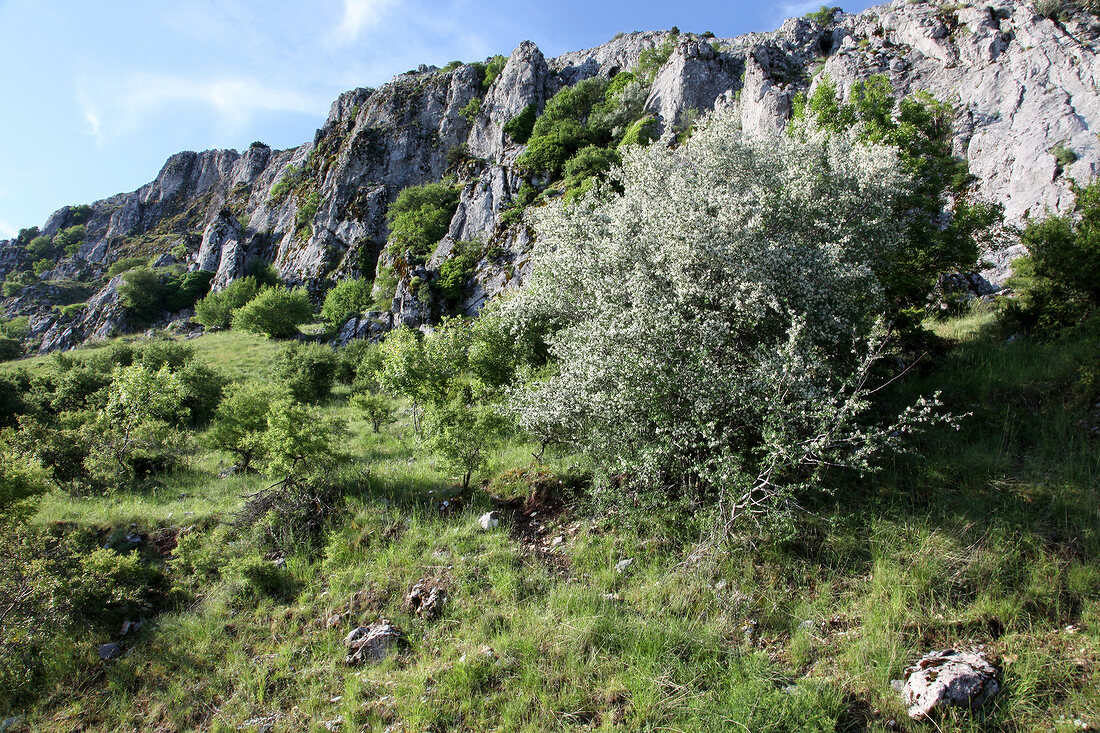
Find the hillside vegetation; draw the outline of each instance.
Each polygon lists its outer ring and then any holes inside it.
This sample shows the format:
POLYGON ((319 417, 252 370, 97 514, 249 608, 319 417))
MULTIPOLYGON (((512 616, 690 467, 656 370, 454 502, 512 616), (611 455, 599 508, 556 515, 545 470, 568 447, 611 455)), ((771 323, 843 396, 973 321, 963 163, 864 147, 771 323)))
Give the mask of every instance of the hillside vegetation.
MULTIPOLYGON (((1100 724, 1100 314, 1095 271, 1100 183, 1075 188, 1077 211, 1031 223, 1022 234, 1032 253, 1017 267, 1016 298, 944 300, 940 275, 970 267, 1000 210, 970 198, 965 163, 952 158, 941 106, 926 96, 897 101, 872 79, 842 104, 829 88, 808 99, 782 135, 746 135, 736 113, 720 113, 657 144, 627 143, 571 197, 530 212, 536 243, 529 282, 473 319, 443 317, 430 329, 393 328, 379 342, 324 343, 342 317, 369 307, 363 283, 336 289, 317 326, 310 295, 261 270, 194 301, 208 334, 183 339, 160 332, 3 367, 0 378, 0 709, 6 730, 822 730, 1079 730, 1100 724), (997 664, 1004 691, 979 710, 951 709, 914 722, 891 684, 926 651, 948 648, 979 649, 997 664), (396 639, 375 656, 357 628, 387 629, 396 639)), ((454 200, 444 186, 398 198, 394 247, 420 259, 454 200)), ((565 128, 554 118, 530 130, 549 149, 565 128)), ((162 289, 175 276, 148 269, 128 282, 162 289)), ((591 118, 577 134, 573 147, 596 140, 591 118)))

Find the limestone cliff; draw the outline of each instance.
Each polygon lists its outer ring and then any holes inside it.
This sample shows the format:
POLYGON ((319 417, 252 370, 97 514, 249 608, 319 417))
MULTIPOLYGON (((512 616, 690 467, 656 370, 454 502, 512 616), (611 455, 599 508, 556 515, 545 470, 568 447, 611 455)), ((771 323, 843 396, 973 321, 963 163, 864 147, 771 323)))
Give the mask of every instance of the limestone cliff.
MULTIPOLYGON (((1040 16, 1032 4, 998 0, 947 5, 899 0, 855 15, 838 12, 825 24, 804 17, 787 21, 777 31, 725 39, 659 32, 624 34, 601 46, 548 59, 532 42, 521 43, 488 87, 473 64, 446 70, 426 67, 400 75, 378 89, 356 89, 340 95, 311 142, 280 152, 258 144, 245 151, 182 152, 170 158, 155 180, 136 191, 93 203, 78 253, 64 258, 21 295, 4 301, 6 315, 30 314, 34 346, 43 353, 128 329, 113 281, 102 278, 108 265, 125 257, 176 254, 188 268, 215 271, 215 289, 246 273, 254 263, 270 263, 285 281, 305 285, 318 297, 335 281, 388 268, 397 280, 390 309, 348 323, 343 336, 375 334, 399 322, 418 324, 439 316, 444 304, 417 292, 412 283, 431 281, 462 240, 490 243, 456 307, 467 314, 523 280, 531 237, 523 223, 503 224, 500 217, 530 175, 515 164, 524 147, 513 142, 503 126, 531 104, 539 111, 558 90, 599 74, 607 78, 636 67, 645 52, 668 51, 647 89, 643 107, 662 128, 672 128, 712 109, 738 100, 745 130, 778 130, 787 122, 796 93, 811 90, 827 75, 843 89, 873 74, 886 74, 900 94, 924 89, 955 108, 955 153, 968 158, 979 196, 1003 202, 1010 222, 1070 205, 1070 179, 1083 183, 1100 174, 1100 19, 1083 13, 1057 21, 1040 16), (403 187, 438 180, 448 172, 461 186, 460 200, 449 231, 425 264, 407 268, 386 255, 386 209, 403 187), (54 284, 100 282, 103 288, 82 308, 59 309, 54 284)), ((0 242, 0 278, 29 264, 26 254, 16 242, 0 242)), ((76 221, 68 206, 53 214, 41 230, 50 237, 76 221)))

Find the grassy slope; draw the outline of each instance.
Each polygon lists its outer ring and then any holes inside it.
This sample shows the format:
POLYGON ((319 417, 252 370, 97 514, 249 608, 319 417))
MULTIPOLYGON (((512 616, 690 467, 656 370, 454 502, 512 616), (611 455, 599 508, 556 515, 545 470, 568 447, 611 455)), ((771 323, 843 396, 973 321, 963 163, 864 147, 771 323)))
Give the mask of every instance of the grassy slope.
MULTIPOLYGON (((789 540, 689 556, 698 527, 689 517, 656 514, 626 521, 572 511, 551 519, 538 545, 509 531, 479 532, 474 518, 489 506, 483 494, 455 515, 441 517, 431 499, 449 493, 454 483, 434 458, 419 451, 408 423, 393 424, 379 437, 353 418, 348 448, 370 475, 368 492, 352 500, 319 557, 291 556, 279 592, 260 595, 230 570, 205 578, 176 578, 194 594, 145 628, 122 659, 104 665, 82 638, 66 682, 29 713, 31 727, 54 730, 254 730, 261 719, 274 720, 276 730, 324 730, 322 722, 343 719, 343 730, 474 730, 860 730, 915 729, 889 686, 909 662, 932 647, 984 645, 1002 660, 1007 691, 981 716, 951 715, 939 728, 987 730, 1074 729, 1074 718, 1100 726, 1100 447, 1081 428, 1073 387, 1079 366, 1096 359, 1097 342, 1081 339, 1046 346, 994 337, 986 314, 941 327, 961 343, 935 366, 901 387, 907 394, 942 389, 952 409, 975 412, 960 432, 947 431, 923 438, 916 456, 896 459, 878 476, 848 484, 789 540), (400 624, 411 637, 410 651, 373 667, 344 667, 341 640, 355 622, 368 623, 382 615, 400 624), (443 578, 451 592, 443 619, 427 622, 409 616, 402 599, 412 584, 424 576, 443 578), (337 629, 326 628, 326 618, 350 611, 337 629), (623 574, 613 568, 624 557, 635 561, 623 574)), ((186 474, 145 495, 47 501, 37 521, 69 521, 96 526, 186 527, 217 568, 230 568, 241 543, 218 526, 262 480, 254 477, 213 478, 222 456, 199 455, 186 474)), ((263 378, 267 344, 226 333, 197 340, 198 352, 239 377, 263 378)), ((529 461, 523 445, 510 445, 497 459, 495 470, 529 461)), ((354 418, 338 394, 325 409, 354 418)))

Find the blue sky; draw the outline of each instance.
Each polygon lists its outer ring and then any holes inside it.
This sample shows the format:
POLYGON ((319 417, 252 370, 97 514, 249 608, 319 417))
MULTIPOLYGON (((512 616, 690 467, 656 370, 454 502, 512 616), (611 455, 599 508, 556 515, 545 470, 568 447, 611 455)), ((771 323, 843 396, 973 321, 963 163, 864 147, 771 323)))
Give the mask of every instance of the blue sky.
MULTIPOLYGON (((675 25, 685 31, 712 31, 722 37, 778 27, 784 18, 818 8, 821 0, 780 2, 681 2, 542 0, 315 0, 308 2, 253 0, 0 0, 0 239, 23 227, 42 224, 50 213, 65 204, 84 203, 134 189, 155 177, 167 156, 181 150, 246 147, 256 139, 282 149, 310 140, 339 92, 359 86, 376 86, 421 63, 442 65, 453 59, 479 60, 496 53, 508 54, 522 39, 534 40, 547 56, 600 44, 620 31, 665 29, 675 25)), ((873 4, 864 0, 842 6, 855 13, 873 4)))

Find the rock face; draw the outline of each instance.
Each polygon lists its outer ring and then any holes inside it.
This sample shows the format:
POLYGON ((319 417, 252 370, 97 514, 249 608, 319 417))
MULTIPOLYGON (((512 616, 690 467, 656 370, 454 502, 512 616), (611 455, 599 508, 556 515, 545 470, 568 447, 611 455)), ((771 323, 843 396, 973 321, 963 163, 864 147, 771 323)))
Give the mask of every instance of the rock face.
MULTIPOLYGON (((38 350, 47 352, 127 329, 114 284, 102 282, 105 267, 125 257, 158 257, 172 252, 187 269, 213 271, 216 290, 260 265, 271 265, 287 282, 305 285, 317 299, 334 283, 349 277, 377 278, 376 294, 393 303, 389 313, 358 318, 344 327, 340 338, 376 338, 393 326, 430 324, 446 309, 472 314, 506 290, 524 282, 532 239, 524 224, 502 224, 502 213, 531 174, 515 165, 522 150, 502 128, 530 104, 540 111, 558 90, 597 75, 609 78, 659 56, 643 106, 664 131, 680 129, 714 108, 739 103, 743 128, 750 133, 775 132, 787 124, 795 97, 830 79, 846 95, 852 83, 884 73, 900 95, 925 90, 954 107, 954 152, 969 159, 978 196, 1003 202, 1010 224, 1049 209, 1066 212, 1072 200, 1071 181, 1083 184, 1100 174, 1100 19, 1082 12, 1057 22, 1038 15, 1032 3, 994 0, 948 5, 897 0, 853 16, 839 12, 823 25, 806 18, 789 19, 777 31, 724 39, 663 32, 626 33, 598 47, 547 59, 533 42, 521 43, 489 86, 473 64, 442 71, 431 66, 401 75, 377 89, 354 89, 339 96, 312 141, 282 152, 257 143, 245 151, 184 152, 170 157, 154 181, 133 192, 92 203, 79 251, 40 277, 43 285, 97 281, 98 292, 80 314, 60 315, 53 306, 66 304, 37 286, 3 302, 6 315, 30 315, 38 350), (425 265, 408 266, 387 255, 387 208, 403 187, 439 180, 448 170, 461 185, 460 201, 448 232, 425 265), (458 303, 447 304, 420 285, 434 283, 461 241, 486 245, 458 303), (472 100, 481 100, 476 115, 467 111, 472 100)), ((29 267, 28 253, 21 244, 0 241, 0 276, 29 267)), ((77 208, 64 207, 47 220, 42 233, 52 235, 78 222, 77 208)), ((998 286, 1007 271, 1002 253, 985 277, 998 286)))
POLYGON ((910 717, 916 720, 925 719, 937 709, 953 706, 957 707, 976 708, 983 706, 994 698, 1000 691, 999 675, 995 667, 979 653, 947 650, 929 652, 906 670, 906 679, 902 687, 902 693, 910 717))

